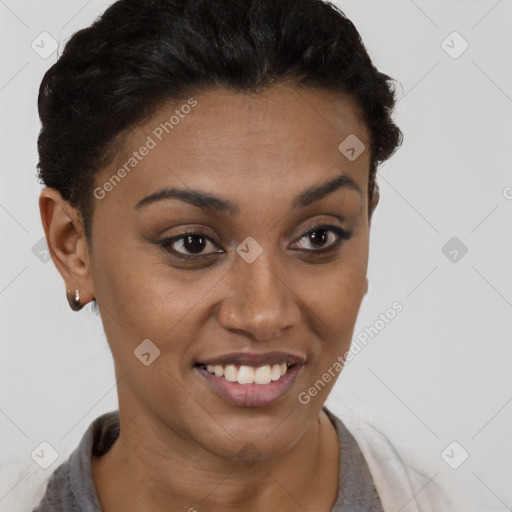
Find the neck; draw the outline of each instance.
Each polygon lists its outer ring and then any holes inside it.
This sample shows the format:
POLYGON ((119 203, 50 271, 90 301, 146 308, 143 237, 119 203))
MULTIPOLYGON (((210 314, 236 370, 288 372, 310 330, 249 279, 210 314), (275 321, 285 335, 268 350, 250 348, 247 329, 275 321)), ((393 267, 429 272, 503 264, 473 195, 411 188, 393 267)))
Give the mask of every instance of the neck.
MULTIPOLYGON (((292 448, 281 455, 267 459, 253 460, 249 457, 243 461, 221 458, 170 430, 154 432, 148 436, 150 430, 123 424, 119 437, 110 450, 100 458, 93 457, 91 462, 94 483, 104 512, 115 512, 123 510, 147 510, 167 512, 171 503, 174 510, 221 512, 275 510, 286 512, 303 508, 327 512, 331 510, 337 495, 338 480, 339 448, 336 431, 325 412, 321 411, 316 419, 292 448)), ((142 415, 128 415, 132 418, 142 415)))

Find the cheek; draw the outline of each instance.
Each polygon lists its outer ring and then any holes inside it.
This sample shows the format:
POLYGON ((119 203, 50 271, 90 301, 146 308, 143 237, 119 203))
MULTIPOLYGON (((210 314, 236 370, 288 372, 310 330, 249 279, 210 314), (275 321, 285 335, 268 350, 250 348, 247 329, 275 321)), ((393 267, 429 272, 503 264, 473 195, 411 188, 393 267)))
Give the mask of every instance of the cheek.
POLYGON ((178 270, 170 266, 163 257, 157 257, 157 248, 148 251, 147 247, 138 250, 132 246, 126 251, 118 251, 115 258, 105 247, 97 252, 91 264, 93 268, 95 294, 100 306, 105 333, 113 351, 122 357, 125 352, 132 352, 145 339, 151 340, 166 353, 179 354, 185 351, 199 326, 197 321, 189 320, 196 316, 211 289, 220 281, 225 271, 204 273, 193 271, 178 270))
POLYGON ((330 355, 343 353, 349 348, 355 325, 366 287, 365 274, 340 272, 339 276, 330 280, 329 287, 325 294, 325 298, 320 308, 322 312, 322 319, 328 330, 329 334, 328 342, 324 348, 326 354, 330 355))
MULTIPOLYGON (((319 312, 319 317, 317 322, 321 343, 313 346, 310 353, 312 363, 305 382, 298 397, 299 403, 307 404, 311 401, 319 409, 335 384, 343 368, 347 352, 350 348, 356 322, 362 300, 366 291, 366 268, 364 252, 354 251, 354 258, 346 259, 340 262, 336 272, 330 272, 328 278, 323 280, 325 284, 322 298, 318 297, 315 310, 319 312)), ((313 303, 315 299, 307 298, 313 303)))
POLYGON ((317 276, 315 284, 312 280, 306 288, 310 291, 309 299, 312 304, 318 304, 324 320, 336 333, 345 330, 347 326, 354 324, 363 298, 366 292, 366 283, 368 256, 368 245, 366 236, 360 236, 352 243, 348 244, 337 261, 327 267, 325 271, 317 276))

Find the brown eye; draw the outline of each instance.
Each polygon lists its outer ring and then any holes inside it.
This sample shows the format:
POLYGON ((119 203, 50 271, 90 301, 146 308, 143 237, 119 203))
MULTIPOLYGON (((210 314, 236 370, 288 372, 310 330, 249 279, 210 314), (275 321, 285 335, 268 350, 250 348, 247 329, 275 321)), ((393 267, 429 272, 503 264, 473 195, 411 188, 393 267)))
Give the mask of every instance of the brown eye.
POLYGON ((159 243, 163 247, 170 252, 174 252, 178 256, 187 258, 188 257, 207 255, 224 251, 220 250, 205 252, 209 245, 217 247, 215 241, 205 234, 196 232, 191 232, 169 238, 159 243))
POLYGON ((301 236, 299 240, 293 244, 293 248, 309 252, 320 252, 327 251, 336 247, 340 244, 342 240, 350 238, 351 234, 336 226, 328 225, 319 225, 321 226, 316 226, 301 236))

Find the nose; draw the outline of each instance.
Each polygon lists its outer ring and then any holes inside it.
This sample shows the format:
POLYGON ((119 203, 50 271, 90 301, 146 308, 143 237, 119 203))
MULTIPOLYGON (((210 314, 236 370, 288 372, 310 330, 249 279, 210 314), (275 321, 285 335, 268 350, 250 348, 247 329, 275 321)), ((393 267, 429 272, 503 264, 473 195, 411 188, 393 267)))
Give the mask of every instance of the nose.
POLYGON ((228 279, 228 294, 221 303, 218 312, 218 319, 221 325, 226 329, 260 341, 276 338, 282 335, 283 331, 298 325, 300 318, 300 312, 296 295, 292 287, 292 283, 287 282, 284 270, 275 266, 271 267, 267 259, 262 255, 250 264, 240 258, 236 263, 228 279))

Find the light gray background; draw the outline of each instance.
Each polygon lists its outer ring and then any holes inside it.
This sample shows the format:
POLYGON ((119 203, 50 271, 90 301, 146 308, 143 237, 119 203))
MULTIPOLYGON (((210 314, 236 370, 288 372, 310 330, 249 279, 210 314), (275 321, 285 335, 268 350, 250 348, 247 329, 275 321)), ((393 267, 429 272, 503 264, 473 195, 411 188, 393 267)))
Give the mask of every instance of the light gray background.
MULTIPOLYGON (((511 381, 512 255, 512 177, 508 156, 512 140, 512 4, 505 0, 387 0, 349 0, 336 2, 357 27, 376 66, 402 83, 395 118, 405 135, 403 147, 379 172, 381 199, 372 224, 369 274, 370 290, 362 305, 354 335, 372 325, 397 300, 404 309, 368 343, 345 369, 327 403, 336 414, 344 402, 386 434, 402 456, 448 491, 460 511, 504 511, 512 508, 512 385, 511 381), (451 469, 440 454, 454 440, 470 455, 458 469, 451 469), (470 44, 466 52, 454 60, 441 44, 455 30, 470 44), (454 236, 468 248, 468 253, 453 263, 441 249, 454 236)), ((38 244, 43 236, 37 200, 41 189, 35 177, 37 135, 39 130, 36 103, 38 87, 45 70, 56 61, 57 52, 43 60, 30 46, 45 30, 62 45, 73 32, 91 23, 111 2, 0 0, 1 67, 0 72, 1 150, 0 227, 1 231, 0 312, 1 325, 0 410, 0 511, 27 512, 41 483, 74 450, 88 425, 102 413, 118 408, 112 358, 99 320, 88 306, 77 315, 71 311, 66 301, 63 281, 38 244), (60 458, 45 471, 33 462, 30 453, 45 439, 57 449, 60 458)), ((446 42, 457 53, 463 41, 452 37, 446 42)))

